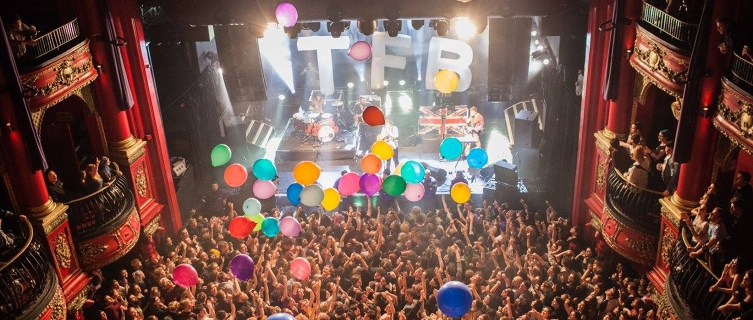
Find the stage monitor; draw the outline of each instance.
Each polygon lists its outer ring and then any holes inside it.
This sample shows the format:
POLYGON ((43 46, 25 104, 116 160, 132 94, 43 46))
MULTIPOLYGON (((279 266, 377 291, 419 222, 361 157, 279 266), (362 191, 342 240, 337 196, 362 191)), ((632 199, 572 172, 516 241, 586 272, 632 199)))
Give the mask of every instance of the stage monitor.
POLYGON ((505 161, 499 161, 494 164, 495 179, 497 183, 502 183, 514 186, 517 186, 518 181, 518 177, 517 166, 513 164, 509 163, 505 161))
POLYGON ((538 112, 525 110, 520 110, 516 116, 513 130, 514 144, 516 146, 531 148, 538 148, 539 137, 538 130, 538 112))

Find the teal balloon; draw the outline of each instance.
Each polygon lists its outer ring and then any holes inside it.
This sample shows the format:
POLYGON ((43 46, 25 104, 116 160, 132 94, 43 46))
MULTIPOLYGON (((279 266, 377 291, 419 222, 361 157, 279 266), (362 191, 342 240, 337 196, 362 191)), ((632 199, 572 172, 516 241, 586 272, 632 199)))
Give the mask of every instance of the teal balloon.
POLYGON ((274 165, 271 160, 265 159, 258 159, 253 163, 252 169, 254 176, 261 180, 272 180, 276 177, 277 173, 276 169, 274 165))
POLYGON ((232 153, 230 147, 224 144, 217 144, 213 149, 211 153, 211 161, 213 166, 216 167, 222 166, 228 163, 232 157, 232 153))
POLYGON ((407 186, 406 180, 402 177, 397 175, 391 175, 386 178, 382 184, 382 189, 388 194, 394 196, 398 196, 402 195, 405 191, 407 186))
POLYGON ((459 139, 452 137, 444 139, 440 145, 440 154, 443 159, 448 160, 452 160, 456 159, 461 156, 463 150, 463 146, 459 139))
POLYGON ((268 217, 263 220, 261 227, 261 230, 264 235, 271 238, 274 237, 278 235, 280 231, 279 222, 276 218, 272 217, 268 217))
POLYGON ((253 198, 248 198, 250 199, 245 200, 242 207, 243 209, 244 214, 249 216, 254 215, 261 212, 261 204, 257 199, 253 198))
POLYGON ((297 206, 299 204, 300 200, 300 194, 304 187, 304 186, 298 183, 293 183, 287 188, 286 195, 289 201, 290 201, 293 206, 297 206))
POLYGON ((418 183, 423 181, 425 173, 425 169, 422 164, 412 160, 410 160, 402 164, 401 170, 400 174, 404 180, 408 183, 418 183))
POLYGON ((474 148, 469 151, 467 158, 467 162, 470 168, 479 169, 483 167, 487 164, 488 160, 488 154, 484 149, 480 148, 474 148))

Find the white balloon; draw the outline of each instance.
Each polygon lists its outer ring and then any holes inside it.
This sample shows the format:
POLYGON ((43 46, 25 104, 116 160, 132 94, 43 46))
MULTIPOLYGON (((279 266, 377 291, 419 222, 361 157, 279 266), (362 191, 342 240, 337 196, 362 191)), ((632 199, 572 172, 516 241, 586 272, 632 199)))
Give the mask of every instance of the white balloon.
POLYGON ((315 184, 314 184, 304 187, 300 194, 300 202, 307 206, 317 206, 321 204, 321 202, 324 198, 324 192, 322 188, 315 184))

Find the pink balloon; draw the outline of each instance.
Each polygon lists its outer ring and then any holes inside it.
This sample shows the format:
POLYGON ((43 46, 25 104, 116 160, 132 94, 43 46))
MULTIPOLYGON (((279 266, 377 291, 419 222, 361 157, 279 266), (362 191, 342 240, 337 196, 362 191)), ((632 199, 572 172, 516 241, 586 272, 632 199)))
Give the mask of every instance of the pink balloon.
POLYGON ((266 199, 270 198, 274 196, 277 190, 276 185, 272 181, 264 180, 257 180, 253 185, 253 193, 256 198, 261 199, 266 199))
POLYGON ((301 230, 301 225, 297 219, 290 216, 281 219, 279 224, 280 232, 284 235, 290 237, 296 237, 300 234, 301 230))
POLYGON ((297 10, 294 5, 286 2, 281 2, 277 7, 275 11, 275 16, 279 24, 285 27, 293 27, 296 23, 298 18, 298 14, 297 10))
POLYGON ((360 177, 359 184, 361 190, 368 196, 372 196, 378 192, 381 187, 381 179, 377 175, 373 174, 369 174, 365 173, 360 177))
POLYGON ((359 61, 363 61, 369 59, 372 54, 372 49, 369 43, 365 41, 358 41, 353 44, 349 50, 348 55, 355 60, 359 61))
POLYGON ((190 287, 195 285, 199 283, 199 278, 197 272, 193 266, 189 264, 181 264, 176 266, 173 272, 173 279, 179 286, 184 287, 190 287))
POLYGON ((309 262, 306 258, 302 257, 298 257, 293 260, 290 264, 290 269, 291 273, 296 279, 301 280, 306 280, 310 276, 311 270, 311 266, 309 262))
POLYGON ((359 183, 360 177, 356 172, 350 172, 341 177, 338 186, 338 190, 342 196, 348 196, 357 193, 360 189, 359 183))
POLYGON ((424 195, 425 191, 425 189, 422 183, 417 183, 413 184, 408 184, 403 194, 407 200, 411 201, 412 202, 416 202, 422 199, 424 195))

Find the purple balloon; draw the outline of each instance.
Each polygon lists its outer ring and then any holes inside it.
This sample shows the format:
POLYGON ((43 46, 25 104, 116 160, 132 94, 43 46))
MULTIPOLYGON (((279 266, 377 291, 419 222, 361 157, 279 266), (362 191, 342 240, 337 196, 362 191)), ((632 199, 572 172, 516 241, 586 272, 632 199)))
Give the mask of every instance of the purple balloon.
POLYGON ((371 46, 368 42, 364 41, 358 41, 353 44, 349 50, 348 55, 352 58, 357 61, 362 61, 366 60, 370 58, 372 54, 372 50, 371 46))
POLYGON ((231 261, 229 266, 232 274, 238 279, 242 281, 247 281, 253 277, 254 269, 254 263, 253 259, 249 256, 245 254, 239 254, 234 257, 231 261))
POLYGON ((275 11, 275 16, 279 24, 285 27, 293 27, 296 23, 298 18, 298 14, 297 10, 293 4, 285 2, 281 2, 277 7, 275 11))
POLYGON ((301 225, 297 219, 290 216, 281 219, 279 226, 281 233, 286 236, 291 237, 296 237, 300 234, 301 230, 301 225))
POLYGON ((359 183, 360 187, 364 194, 368 196, 372 196, 378 192, 381 186, 381 180, 377 175, 373 174, 368 174, 366 173, 361 176, 359 183))

